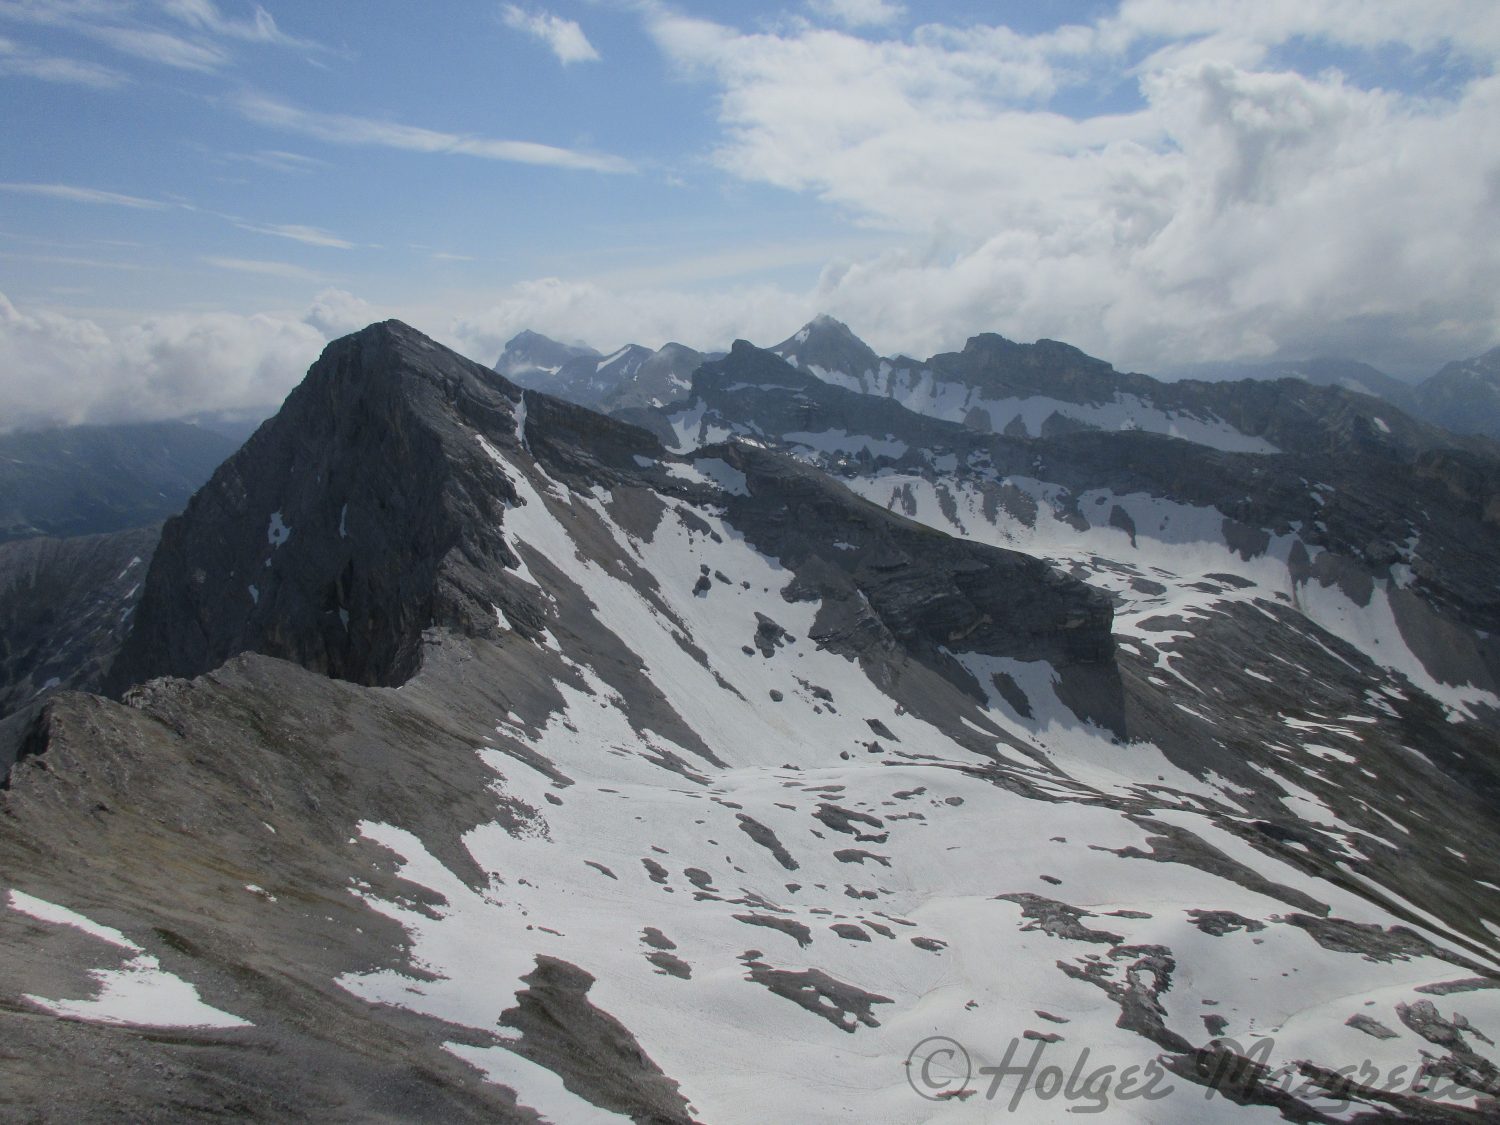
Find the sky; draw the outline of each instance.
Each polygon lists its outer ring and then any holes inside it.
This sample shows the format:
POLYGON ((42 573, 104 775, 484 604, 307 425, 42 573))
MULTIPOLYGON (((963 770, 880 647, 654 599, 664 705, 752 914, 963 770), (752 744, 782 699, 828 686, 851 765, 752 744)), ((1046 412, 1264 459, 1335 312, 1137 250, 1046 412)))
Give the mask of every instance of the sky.
POLYGON ((1125 369, 1155 372, 1198 362, 1344 356, 1411 378, 1500 344, 1500 4, 1490 0, 930 0, 793 0, 785 4, 692 0, 424 1, 0 0, 0 427, 167 417, 208 410, 260 412, 280 401, 329 339, 394 315, 486 365, 523 328, 608 351, 628 342, 722 348, 738 337, 769 347, 821 312, 840 318, 882 354, 933 355, 980 331, 1068 341, 1125 369))

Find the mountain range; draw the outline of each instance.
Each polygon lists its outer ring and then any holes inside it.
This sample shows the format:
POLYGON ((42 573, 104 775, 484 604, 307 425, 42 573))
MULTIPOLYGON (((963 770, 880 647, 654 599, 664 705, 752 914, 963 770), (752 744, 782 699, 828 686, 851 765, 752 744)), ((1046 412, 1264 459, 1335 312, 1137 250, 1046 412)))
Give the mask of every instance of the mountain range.
POLYGON ((284 404, 160 530, 104 536, 66 570, 32 557, 34 648, 88 654, 38 702, 31 669, 0 732, 0 1011, 8 1055, 0 1113, 22 1119, 585 1121, 1061 1121, 1099 1110, 1111 1121, 1488 1121, 1500 1102, 1500 460, 1488 439, 1456 435, 1365 393, 1299 379, 1166 382, 1120 371, 1065 344, 981 335, 928 361, 879 357, 839 323, 822 318, 769 350, 741 340, 720 357, 627 348, 609 357, 524 334, 490 370, 393 321, 333 341, 284 404))
MULTIPOLYGON (((1407 414, 1461 435, 1481 435, 1500 442, 1500 348, 1470 359, 1452 362, 1424 381, 1411 384, 1358 361, 1324 357, 1295 362, 1197 364, 1176 368, 1168 380, 1116 372, 1111 366, 1063 343, 1042 340, 1033 345, 1013 344, 997 336, 981 336, 993 347, 1010 346, 1020 366, 1007 372, 1007 396, 996 408, 1008 418, 990 418, 992 411, 980 406, 967 420, 980 428, 1022 424, 1032 433, 1045 418, 1015 419, 1023 402, 1035 412, 1037 401, 1069 396, 1078 407, 1077 388, 1089 384, 1086 372, 1093 371, 1092 393, 1106 398, 1114 392, 1186 403, 1194 396, 1163 391, 1168 385, 1293 379, 1320 387, 1335 387, 1388 401, 1407 414), (1058 395, 1063 383, 1075 388, 1058 395)), ((882 358, 838 320, 822 315, 770 350, 819 378, 850 389, 893 397, 915 410, 959 421, 954 412, 967 393, 963 353, 940 354, 921 362, 904 356, 882 358)), ((622 356, 642 357, 648 350, 631 345, 609 358, 615 366, 606 367, 592 349, 573 349, 572 366, 532 364, 527 358, 535 348, 542 356, 559 356, 563 346, 533 332, 523 332, 508 343, 494 369, 528 385, 606 412, 638 406, 661 406, 686 390, 686 379, 653 382, 648 394, 635 393, 622 356)), ((1063 416, 1108 428, 1132 424, 1129 414, 1070 411, 1063 416)), ((689 375, 696 362, 678 372, 689 375)))
POLYGON ((658 406, 676 399, 689 388, 690 375, 708 357, 681 344, 669 343, 654 351, 631 343, 606 356, 591 348, 561 344, 528 330, 510 340, 493 369, 522 387, 541 390, 600 411, 658 406))

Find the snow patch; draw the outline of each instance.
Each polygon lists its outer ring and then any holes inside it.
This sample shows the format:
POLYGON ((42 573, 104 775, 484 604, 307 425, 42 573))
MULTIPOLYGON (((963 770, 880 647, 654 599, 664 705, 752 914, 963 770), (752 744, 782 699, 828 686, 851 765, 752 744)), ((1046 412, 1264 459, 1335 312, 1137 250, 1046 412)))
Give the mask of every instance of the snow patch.
POLYGON ((251 1026, 250 1022, 203 1003, 194 985, 162 969, 157 959, 119 931, 94 922, 82 914, 12 889, 7 902, 12 910, 49 924, 69 927, 133 955, 119 968, 90 970, 90 976, 99 983, 96 996, 80 999, 51 999, 25 993, 25 1000, 56 1015, 107 1024, 129 1024, 138 1026, 223 1029, 251 1026))

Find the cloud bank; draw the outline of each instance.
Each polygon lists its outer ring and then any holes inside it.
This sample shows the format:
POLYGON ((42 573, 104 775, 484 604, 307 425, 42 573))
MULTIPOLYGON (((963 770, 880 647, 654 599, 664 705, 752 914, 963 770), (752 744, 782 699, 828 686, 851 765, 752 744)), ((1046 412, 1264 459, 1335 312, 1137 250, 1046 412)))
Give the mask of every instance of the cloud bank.
MULTIPOLYGON (((1153 371, 1202 360, 1348 355, 1395 373, 1422 375, 1500 341, 1500 7, 1491 0, 1257 0, 1126 0, 1096 21, 1030 34, 1000 26, 921 24, 921 7, 878 0, 817 0, 752 30, 687 15, 657 0, 632 5, 665 64, 705 106, 717 132, 709 149, 682 157, 710 162, 727 197, 746 185, 820 199, 830 213, 828 250, 796 260, 826 263, 805 285, 742 283, 791 262, 784 248, 734 240, 693 266, 642 255, 623 275, 532 279, 493 293, 418 294, 380 309, 328 284, 360 282, 249 254, 199 258, 217 269, 299 284, 310 305, 281 314, 200 313, 153 317, 124 327, 0 301, 0 418, 7 424, 170 416, 192 410, 272 406, 296 383, 325 340, 393 314, 485 364, 523 327, 609 349, 628 342, 722 348, 737 336, 771 344, 820 311, 838 316, 882 352, 929 356, 981 331, 1067 340, 1126 369, 1153 371)), ((449 133, 366 116, 320 112, 243 88, 221 102, 243 118, 318 141, 603 172, 665 173, 659 165, 572 149, 449 133)), ((256 7, 229 17, 207 0, 170 0, 157 11, 204 53, 184 52, 158 26, 118 19, 113 46, 189 70, 242 43, 294 44, 256 7)), ((6 182, 0 193, 139 211, 185 207, 87 185, 6 182)), ((218 216, 253 231, 326 251, 354 244, 324 227, 218 216)), ((577 62, 589 57, 552 16, 515 7, 500 16, 577 62)), ((81 7, 0 0, 0 20, 75 26, 81 7)), ((310 157, 265 149, 242 158, 287 171, 321 166, 310 157)), ((41 63, 41 53, 0 39, 0 70, 41 63)), ((6 259, 86 264, 85 259, 4 250, 6 259)), ((58 81, 111 83, 114 72, 59 74, 58 81)), ((454 244, 435 255, 459 261, 467 247, 454 244)))
POLYGON ((1444 358, 1481 351, 1500 335, 1500 132, 1492 127, 1500 107, 1500 9, 1489 3, 1408 4, 1370 0, 1239 5, 1179 0, 1138 0, 1099 22, 1028 36, 1000 27, 921 25, 902 36, 865 37, 813 22, 755 34, 656 7, 648 27, 669 60, 715 89, 722 137, 713 160, 736 178, 818 196, 855 222, 907 234, 908 249, 825 271, 818 299, 855 325, 876 325, 897 346, 916 351, 981 330, 1064 338, 1126 365, 1147 366, 1206 358, 1345 351, 1394 369, 1430 369, 1444 358), (1366 51, 1395 51, 1412 71, 1441 63, 1451 71, 1443 96, 1357 83, 1331 67, 1310 76, 1289 68, 1278 54, 1309 42, 1358 62, 1366 51), (1136 88, 1135 106, 1125 112, 1063 114, 1050 106, 1120 80, 1136 88))
POLYGON ((304 320, 264 315, 244 316, 228 313, 186 314, 155 317, 118 329, 108 329, 91 320, 42 311, 21 311, 0 293, 0 415, 8 428, 166 418, 197 410, 239 410, 277 403, 300 379, 325 342, 324 333, 304 320))

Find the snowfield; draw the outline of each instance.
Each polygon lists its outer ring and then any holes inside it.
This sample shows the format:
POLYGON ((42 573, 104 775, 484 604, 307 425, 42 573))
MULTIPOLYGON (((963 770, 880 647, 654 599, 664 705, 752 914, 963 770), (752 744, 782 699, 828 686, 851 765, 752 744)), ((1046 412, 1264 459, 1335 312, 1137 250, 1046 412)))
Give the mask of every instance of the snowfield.
MULTIPOLYGON (((1052 667, 955 652, 986 697, 975 715, 1005 736, 982 758, 895 703, 854 663, 806 640, 818 607, 781 596, 791 574, 750 547, 711 505, 662 521, 648 541, 613 522, 605 495, 572 493, 531 466, 508 466, 522 501, 505 519, 523 556, 552 559, 582 591, 599 623, 627 645, 676 713, 713 754, 634 727, 609 688, 557 638, 586 689, 560 688, 567 704, 538 727, 503 715, 479 753, 511 807, 533 810, 527 823, 476 827, 464 843, 490 883, 467 886, 408 832, 368 822, 362 836, 399 858, 402 878, 427 891, 420 903, 365 898, 408 930, 414 970, 347 975, 340 983, 356 995, 475 1028, 491 1028, 516 1001, 537 955, 563 959, 594 977, 589 1000, 624 1023, 704 1121, 988 1121, 1021 1087, 1025 1120, 1066 1121, 1081 1101, 1043 1100, 1032 1075, 1003 1074, 994 1093, 979 1067, 1002 1067, 1013 1039, 1070 1069, 1087 1047, 1089 1067, 1143 1067, 1172 1056, 1162 1041, 1201 1046, 1226 1035, 1272 1067, 1368 1065, 1415 1075, 1433 1046, 1403 1015, 1424 1002, 1462 1011, 1474 1029, 1500 1030, 1500 997, 1488 989, 1432 998, 1422 988, 1474 974, 1451 960, 1500 968, 1500 953, 1456 941, 1440 922, 1419 926, 1228 831, 1252 818, 1239 788, 1186 774, 1148 743, 1124 745, 1058 700, 1052 667), (907 1053, 932 1035, 962 1043, 975 1070, 969 1084, 932 1103, 908 1082, 907 1053), (660 584, 650 595, 578 549, 581 528, 606 534, 660 584), (1386 956, 1340 947, 1306 918, 1411 935, 1410 948, 1386 956), (759 613, 790 634, 768 657, 753 646, 759 613), (1163 830, 1213 863, 1153 855, 1163 830), (1156 1031, 1124 1026, 1125 996, 1139 999, 1156 1031), (1020 690, 1025 715, 992 686, 1002 670, 1020 690), (704 596, 691 592, 703 569, 717 576, 704 596)), ((1153 617, 1188 619, 1216 600, 1289 589, 1283 544, 1250 561, 1223 545, 1211 515, 1145 498, 1080 497, 1084 512, 1123 504, 1136 522, 1139 566, 1164 592, 1143 596, 1116 572, 1093 574, 1125 595, 1118 635, 1156 644, 1165 674, 1182 676, 1153 617), (1248 583, 1210 596, 1192 585, 1228 570, 1248 583)), ((1060 561, 1130 555, 1124 532, 1110 526, 1080 534, 1050 518, 992 525, 962 496, 958 530, 1024 546, 1060 561)), ((1289 759, 1277 777, 1304 817, 1346 840, 1364 837, 1293 780, 1331 754, 1357 755, 1360 716, 1305 731, 1285 728, 1289 759)), ((1275 1120, 1279 1112, 1205 1097, 1204 1088, 1164 1071, 1164 1100, 1113 1100, 1110 1120, 1275 1120)), ((456 1045, 453 1050, 557 1119, 592 1120, 541 1069, 456 1045)), ((940 512, 924 481, 885 477, 862 483, 873 496, 912 486, 919 517, 940 512)), ((1464 1038, 1481 1059, 1500 1057, 1475 1031, 1464 1038)), ((1311 1099, 1334 1118, 1355 1110, 1333 1098, 1311 1099)), ((703 459, 672 471, 724 478, 703 459)), ((1051 497, 1037 482, 1021 482, 1046 514, 1051 497)))

